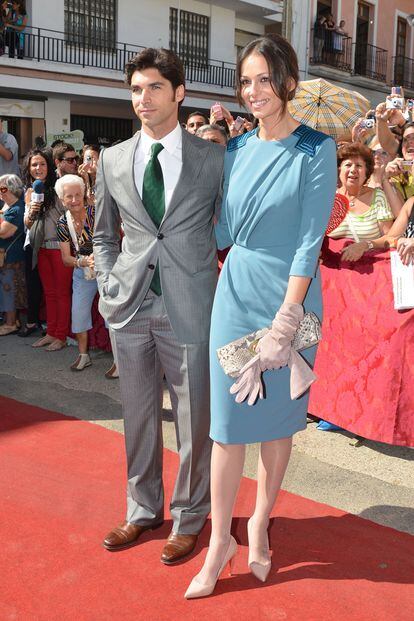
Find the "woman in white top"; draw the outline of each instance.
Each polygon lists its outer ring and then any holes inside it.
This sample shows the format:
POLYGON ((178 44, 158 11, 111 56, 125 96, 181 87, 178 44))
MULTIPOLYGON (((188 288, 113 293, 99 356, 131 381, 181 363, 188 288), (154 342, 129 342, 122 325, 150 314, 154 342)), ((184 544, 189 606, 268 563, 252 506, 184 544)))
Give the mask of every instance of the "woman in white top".
POLYGON ((361 143, 349 143, 340 148, 337 153, 339 180, 338 193, 347 197, 349 201, 349 209, 347 215, 338 227, 328 235, 334 239, 345 238, 355 239, 355 243, 346 246, 342 252, 342 259, 348 261, 356 261, 367 251, 373 249, 372 240, 387 234, 391 227, 394 218, 383 189, 367 187, 366 183, 374 169, 374 159, 371 150, 361 143))

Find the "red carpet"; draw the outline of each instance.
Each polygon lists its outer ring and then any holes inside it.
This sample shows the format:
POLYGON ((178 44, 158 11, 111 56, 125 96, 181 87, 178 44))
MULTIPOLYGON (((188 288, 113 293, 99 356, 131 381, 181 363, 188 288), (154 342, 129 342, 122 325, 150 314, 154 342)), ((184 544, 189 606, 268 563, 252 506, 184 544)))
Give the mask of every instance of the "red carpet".
MULTIPOLYGON (((158 559, 171 526, 169 518, 163 528, 155 531, 155 540, 145 534, 141 545, 120 553, 108 553, 99 544, 107 531, 122 519, 124 509, 125 469, 122 435, 98 426, 0 397, 0 482, 2 547, 0 565, 0 621, 107 621, 160 621, 221 619, 243 621, 412 621, 414 617, 414 538, 332 508, 285 492, 280 495, 271 531, 274 567, 267 584, 261 585, 247 572, 246 521, 253 504, 255 484, 249 480, 243 480, 233 533, 243 546, 235 564, 236 576, 221 579, 214 595, 204 600, 185 601, 182 597, 190 579, 202 564, 209 530, 206 526, 195 556, 186 563, 167 568, 158 559)), ((171 491, 177 463, 176 454, 165 451, 165 472, 167 499, 171 491)))

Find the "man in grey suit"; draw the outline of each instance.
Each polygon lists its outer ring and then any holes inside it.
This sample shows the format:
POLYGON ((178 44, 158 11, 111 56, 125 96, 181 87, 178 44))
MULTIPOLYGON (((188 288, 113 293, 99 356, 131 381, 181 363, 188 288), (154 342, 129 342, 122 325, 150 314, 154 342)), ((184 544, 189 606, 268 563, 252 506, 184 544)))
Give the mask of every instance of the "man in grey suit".
POLYGON ((103 544, 106 549, 116 551, 135 545, 143 532, 163 524, 164 498, 162 476, 162 383, 164 373, 170 394, 177 437, 180 465, 170 506, 173 526, 161 556, 163 563, 172 564, 192 552, 210 509, 209 490, 209 464, 210 460, 208 343, 211 309, 217 277, 217 264, 213 220, 220 193, 224 153, 223 147, 200 139, 183 130, 178 123, 178 110, 185 94, 185 79, 182 63, 172 51, 149 48, 141 52, 125 66, 126 80, 131 85, 133 106, 143 128, 131 139, 105 150, 101 156, 97 178, 96 216, 94 236, 94 255, 100 296, 100 311, 113 330, 118 354, 121 395, 123 407, 128 473, 126 521, 107 535, 103 544), (124 231, 121 251, 119 246, 121 221, 124 231))

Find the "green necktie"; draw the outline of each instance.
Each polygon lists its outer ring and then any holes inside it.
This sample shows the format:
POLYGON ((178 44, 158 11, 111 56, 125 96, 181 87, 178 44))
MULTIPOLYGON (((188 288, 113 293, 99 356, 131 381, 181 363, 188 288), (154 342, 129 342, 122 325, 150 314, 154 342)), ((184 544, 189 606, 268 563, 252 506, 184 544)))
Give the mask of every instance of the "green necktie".
MULTIPOLYGON (((147 211, 157 228, 159 228, 165 212, 164 181, 161 166, 158 157, 159 154, 164 147, 161 143, 154 143, 151 147, 151 156, 146 166, 144 173, 143 184, 142 201, 147 211)), ((161 295, 161 287, 158 262, 157 263, 152 281, 150 287, 153 292, 157 295, 161 295)))

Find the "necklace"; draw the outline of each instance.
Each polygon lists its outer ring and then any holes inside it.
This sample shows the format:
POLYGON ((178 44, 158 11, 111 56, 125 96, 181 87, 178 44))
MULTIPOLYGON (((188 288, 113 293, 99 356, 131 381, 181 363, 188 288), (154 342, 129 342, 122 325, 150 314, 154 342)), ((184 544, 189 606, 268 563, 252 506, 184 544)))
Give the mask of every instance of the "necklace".
POLYGON ((356 200, 359 199, 360 195, 365 194, 367 190, 368 189, 364 186, 357 195, 352 196, 345 191, 344 194, 348 199, 349 201, 349 207, 353 208, 355 205, 356 200))

